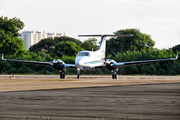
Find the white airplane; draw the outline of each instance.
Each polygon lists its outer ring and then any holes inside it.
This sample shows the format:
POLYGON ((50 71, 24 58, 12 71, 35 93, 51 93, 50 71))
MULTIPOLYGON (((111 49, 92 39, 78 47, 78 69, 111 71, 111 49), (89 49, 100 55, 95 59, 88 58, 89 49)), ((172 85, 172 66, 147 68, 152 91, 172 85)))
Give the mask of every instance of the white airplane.
POLYGON ((52 66, 60 72, 60 79, 65 79, 65 72, 67 68, 73 68, 77 69, 77 79, 81 78, 80 77, 80 70, 92 70, 97 69, 106 68, 113 72, 112 77, 112 79, 118 79, 118 75, 117 73, 119 68, 121 67, 134 65, 141 64, 151 63, 164 61, 168 61, 175 60, 178 58, 178 54, 177 53, 176 58, 159 59, 153 60, 134 61, 128 62, 116 62, 115 60, 111 59, 107 59, 105 60, 106 39, 104 38, 109 37, 119 37, 117 36, 126 37, 130 37, 134 35, 117 35, 105 34, 103 35, 79 35, 79 37, 101 37, 100 47, 99 50, 95 51, 79 51, 75 59, 75 64, 65 64, 62 60, 56 59, 50 62, 32 61, 20 60, 8 59, 4 59, 4 55, 2 52, 2 60, 18 62, 29 63, 35 64, 46 65, 52 66))

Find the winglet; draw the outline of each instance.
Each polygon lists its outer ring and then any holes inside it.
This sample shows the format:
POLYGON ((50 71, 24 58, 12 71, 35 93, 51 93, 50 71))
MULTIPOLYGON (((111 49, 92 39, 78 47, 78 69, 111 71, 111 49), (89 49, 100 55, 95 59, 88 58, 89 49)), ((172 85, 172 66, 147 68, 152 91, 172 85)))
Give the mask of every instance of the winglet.
POLYGON ((177 54, 175 59, 178 59, 178 52, 177 54))
POLYGON ((2 60, 7 60, 5 59, 4 58, 4 53, 2 53, 2 60))
POLYGON ((172 60, 177 60, 178 58, 178 54, 177 52, 176 58, 169 58, 172 60))

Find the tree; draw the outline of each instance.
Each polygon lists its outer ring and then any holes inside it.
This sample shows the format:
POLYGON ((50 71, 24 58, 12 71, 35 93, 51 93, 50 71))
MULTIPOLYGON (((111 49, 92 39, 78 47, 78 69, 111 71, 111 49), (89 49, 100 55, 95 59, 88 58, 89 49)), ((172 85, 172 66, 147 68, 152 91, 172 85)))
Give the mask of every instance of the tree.
POLYGON ((74 56, 81 50, 83 50, 80 46, 73 42, 63 41, 64 42, 59 42, 59 43, 55 45, 55 51, 59 51, 63 53, 65 55, 70 56, 74 56))
POLYGON ((174 53, 177 53, 175 52, 180 51, 180 44, 176 45, 175 45, 172 49, 174 53))
POLYGON ((82 42, 81 41, 74 38, 69 37, 65 36, 61 36, 63 37, 57 37, 53 39, 51 38, 47 38, 42 40, 36 44, 30 47, 29 50, 32 52, 36 52, 43 51, 47 53, 49 53, 53 52, 54 48, 55 50, 55 45, 60 42, 66 41, 73 42, 80 46, 81 46, 82 42))
POLYGON ((29 51, 32 52, 38 52, 43 51, 47 53, 51 53, 54 49, 55 47, 56 41, 51 38, 47 38, 42 40, 41 41, 36 44, 35 44, 29 48, 29 51))
POLYGON ((24 23, 19 19, 15 17, 11 19, 9 19, 6 17, 2 17, 4 16, 0 17, 0 53, 11 54, 17 53, 24 50, 24 41, 22 39, 18 38, 20 34, 19 31, 24 28, 24 23))
POLYGON ((97 39, 93 38, 88 38, 90 39, 86 40, 82 43, 82 47, 86 50, 87 50, 91 51, 93 48, 94 52, 96 50, 98 50, 99 46, 98 47, 96 41, 97 43, 97 39))
POLYGON ((134 51, 136 51, 147 50, 154 47, 155 43, 151 38, 151 36, 143 33, 141 33, 139 29, 128 29, 124 30, 119 30, 113 33, 116 34, 131 34, 134 36, 130 37, 124 37, 110 38, 109 42, 108 40, 107 43, 107 54, 110 54, 111 51, 118 53, 116 52, 134 51))

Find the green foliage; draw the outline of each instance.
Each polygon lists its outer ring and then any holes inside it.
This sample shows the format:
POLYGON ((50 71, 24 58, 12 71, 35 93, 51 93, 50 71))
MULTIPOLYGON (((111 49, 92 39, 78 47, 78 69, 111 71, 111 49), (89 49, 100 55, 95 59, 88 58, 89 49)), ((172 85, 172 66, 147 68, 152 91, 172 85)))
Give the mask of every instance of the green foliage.
POLYGON ((68 56, 64 55, 63 57, 62 55, 62 60, 66 63, 71 64, 75 64, 75 56, 68 56))
POLYGON ((0 19, 0 31, 2 31, 6 34, 13 37, 18 37, 20 35, 19 32, 19 31, 23 29, 24 25, 24 23, 19 19, 15 17, 11 19, 9 19, 6 17, 1 16, 0 19))
POLYGON ((55 51, 59 51, 63 53, 65 55, 71 56, 75 56, 79 51, 83 50, 80 46, 73 42, 65 41, 64 41, 57 43, 55 46, 55 51))
POLYGON ((180 51, 180 44, 176 45, 172 48, 172 49, 174 53, 177 53, 177 51, 180 51))
POLYGON ((74 43, 78 45, 76 46, 81 46, 82 42, 81 41, 74 38, 69 37, 65 36, 61 36, 63 37, 57 37, 53 39, 51 38, 47 38, 42 40, 38 43, 34 45, 29 48, 29 51, 34 52, 45 51, 43 52, 49 53, 53 52, 55 48, 55 45, 60 43, 63 42, 68 42, 66 41, 70 42, 74 42, 74 43))
POLYGON ((24 41, 22 39, 18 38, 20 34, 19 31, 24 27, 24 23, 19 19, 15 17, 11 19, 9 19, 6 17, 0 17, 0 53, 11 54, 16 54, 24 50, 25 46, 24 48, 24 41))
POLYGON ((113 33, 116 34, 133 34, 133 37, 122 37, 112 38, 108 41, 107 42, 106 53, 109 54, 110 54, 111 51, 116 52, 114 53, 121 52, 132 51, 136 51, 147 50, 154 47, 155 43, 151 38, 151 36, 140 32, 140 30, 136 29, 128 29, 124 30, 119 30, 113 33))
POLYGON ((88 38, 90 39, 86 40, 82 43, 82 47, 86 50, 87 50, 91 51, 93 48, 94 51, 99 49, 99 46, 97 46, 97 39, 93 38, 88 38))

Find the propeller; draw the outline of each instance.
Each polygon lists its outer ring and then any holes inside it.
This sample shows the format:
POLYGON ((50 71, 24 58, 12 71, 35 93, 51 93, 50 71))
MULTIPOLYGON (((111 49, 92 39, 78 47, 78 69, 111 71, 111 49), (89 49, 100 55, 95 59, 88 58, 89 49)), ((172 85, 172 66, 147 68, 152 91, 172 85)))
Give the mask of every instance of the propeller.
POLYGON ((105 74, 98 68, 97 70, 102 74, 105 74))
POLYGON ((45 71, 49 74, 54 74, 48 70, 45 71))
MULTIPOLYGON (((58 59, 53 59, 55 60, 51 61, 54 65, 54 68, 58 69, 56 68, 60 69, 63 69, 65 63, 63 61, 58 59)), ((53 52, 56 53, 57 56, 61 58, 62 58, 63 53, 57 50, 58 51, 53 52)), ((48 70, 48 69, 45 71, 49 74, 53 74, 51 71, 53 70, 48 70)), ((48 54, 46 54, 43 59, 44 62, 46 59, 48 54)))
POLYGON ((110 55, 113 55, 109 57, 105 57, 105 60, 109 59, 113 59, 113 57, 117 57, 117 54, 114 52, 112 50, 110 55))
POLYGON ((61 58, 62 58, 63 54, 63 53, 57 50, 55 53, 61 58))
POLYGON ((44 62, 47 56, 47 53, 43 59, 44 62))
POLYGON ((111 54, 112 56, 117 57, 117 54, 116 53, 112 51, 111 54))

